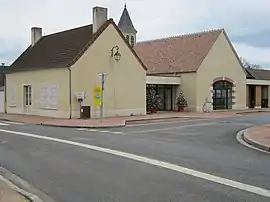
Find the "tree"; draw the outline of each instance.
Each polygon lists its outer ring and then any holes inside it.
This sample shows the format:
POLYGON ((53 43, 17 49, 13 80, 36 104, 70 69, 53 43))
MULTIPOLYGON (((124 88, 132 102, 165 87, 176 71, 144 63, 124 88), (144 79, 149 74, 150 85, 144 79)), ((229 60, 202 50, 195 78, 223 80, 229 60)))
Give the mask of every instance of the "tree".
POLYGON ((153 87, 149 87, 148 89, 147 87, 146 97, 147 107, 147 111, 157 110, 161 108, 161 100, 160 96, 156 93, 156 91, 153 87))
POLYGON ((187 107, 188 104, 186 99, 185 98, 183 94, 183 92, 180 92, 179 96, 177 97, 176 104, 178 107, 187 107))
POLYGON ((249 62, 249 61, 242 57, 240 57, 240 59, 245 69, 246 68, 251 68, 258 69, 262 67, 258 64, 254 64, 249 62))

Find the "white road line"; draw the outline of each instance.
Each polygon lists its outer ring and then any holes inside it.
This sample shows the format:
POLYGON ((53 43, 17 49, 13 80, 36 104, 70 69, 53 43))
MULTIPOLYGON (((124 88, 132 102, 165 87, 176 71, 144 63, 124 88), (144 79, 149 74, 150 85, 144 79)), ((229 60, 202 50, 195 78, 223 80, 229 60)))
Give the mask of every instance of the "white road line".
POLYGON ((1 123, 0 121, 0 126, 6 126, 11 124, 5 123, 1 123))
POLYGON ((9 121, 3 121, 4 123, 18 125, 24 125, 24 123, 15 122, 9 121))
POLYGON ((270 198, 270 190, 235 181, 220 177, 205 173, 184 167, 166 162, 141 156, 110 149, 82 143, 61 139, 27 133, 12 131, 8 130, 0 129, 0 132, 2 132, 22 136, 30 137, 50 141, 57 142, 61 143, 80 147, 109 154, 118 156, 136 161, 141 162, 148 164, 171 170, 188 175, 192 176, 209 181, 220 184, 235 188, 262 196, 270 198))

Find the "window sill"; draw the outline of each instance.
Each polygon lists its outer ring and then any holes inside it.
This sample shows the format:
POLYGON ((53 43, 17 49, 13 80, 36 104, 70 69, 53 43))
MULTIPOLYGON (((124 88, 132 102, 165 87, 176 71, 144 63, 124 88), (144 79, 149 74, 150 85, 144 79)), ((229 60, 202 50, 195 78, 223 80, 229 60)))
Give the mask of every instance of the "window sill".
POLYGON ((42 110, 58 110, 58 108, 50 107, 41 107, 42 110))

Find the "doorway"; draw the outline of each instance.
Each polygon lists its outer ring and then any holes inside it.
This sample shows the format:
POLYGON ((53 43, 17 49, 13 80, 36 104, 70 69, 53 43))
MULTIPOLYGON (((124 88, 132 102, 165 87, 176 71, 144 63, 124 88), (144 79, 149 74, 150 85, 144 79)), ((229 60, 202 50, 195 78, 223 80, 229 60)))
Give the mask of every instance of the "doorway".
POLYGON ((228 109, 232 109, 232 92, 233 84, 227 81, 225 81, 221 80, 223 81, 218 81, 213 84, 213 109, 215 110, 228 109))
POLYGON ((23 90, 23 100, 24 112, 27 113, 30 111, 30 107, 32 104, 32 89, 31 85, 24 85, 23 90))
POLYGON ((249 108, 255 108, 255 104, 256 90, 256 86, 254 85, 250 85, 248 86, 249 88, 249 108))
POLYGON ((148 89, 153 88, 157 94, 158 95, 160 96, 161 100, 161 108, 158 110, 163 111, 172 111, 173 109, 173 103, 174 105, 173 98, 173 85, 157 84, 147 84, 147 90, 150 90, 148 89))
POLYGON ((268 98, 269 94, 268 96, 269 92, 268 94, 269 90, 269 86, 265 85, 263 86, 261 86, 261 93, 262 91, 261 96, 262 96, 261 99, 261 107, 264 108, 268 108, 268 98))

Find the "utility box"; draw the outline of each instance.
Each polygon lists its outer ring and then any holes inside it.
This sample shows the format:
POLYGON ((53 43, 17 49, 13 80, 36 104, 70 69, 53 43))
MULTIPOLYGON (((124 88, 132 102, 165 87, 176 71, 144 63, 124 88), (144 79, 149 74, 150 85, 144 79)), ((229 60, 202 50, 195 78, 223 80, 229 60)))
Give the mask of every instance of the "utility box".
POLYGON ((91 106, 81 106, 81 108, 80 113, 81 113, 80 117, 83 119, 87 119, 91 118, 91 106))

